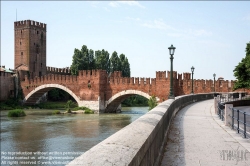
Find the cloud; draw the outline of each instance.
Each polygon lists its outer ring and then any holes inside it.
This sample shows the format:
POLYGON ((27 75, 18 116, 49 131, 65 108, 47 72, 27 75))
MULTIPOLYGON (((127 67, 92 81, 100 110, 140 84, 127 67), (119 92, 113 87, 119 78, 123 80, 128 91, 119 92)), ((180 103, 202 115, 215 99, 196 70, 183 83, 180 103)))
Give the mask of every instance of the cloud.
POLYGON ((136 1, 121 1, 113 2, 113 1, 109 3, 109 6, 114 7, 118 7, 122 4, 132 6, 136 6, 142 8, 146 8, 138 2, 136 1))
POLYGON ((174 30, 175 30, 174 28, 166 24, 162 19, 157 19, 159 20, 149 21, 147 22, 142 24, 142 26, 150 28, 165 30, 169 29, 174 30))

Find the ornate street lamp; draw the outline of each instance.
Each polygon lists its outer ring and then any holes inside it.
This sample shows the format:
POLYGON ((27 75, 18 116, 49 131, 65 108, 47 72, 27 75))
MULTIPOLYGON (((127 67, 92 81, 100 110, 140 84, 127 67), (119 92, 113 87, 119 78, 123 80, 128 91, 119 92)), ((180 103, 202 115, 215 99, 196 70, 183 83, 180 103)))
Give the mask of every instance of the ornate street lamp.
POLYGON ((175 97, 173 91, 173 58, 174 60, 173 56, 176 48, 172 45, 167 49, 169 49, 170 59, 171 66, 170 69, 170 88, 169 97, 167 98, 171 99, 175 99, 175 97))
POLYGON ((214 80, 214 93, 215 91, 215 80, 216 74, 215 73, 213 74, 214 80))
POLYGON ((192 87, 191 94, 195 93, 193 91, 193 77, 194 69, 195 69, 192 65, 191 69, 192 75, 192 87))

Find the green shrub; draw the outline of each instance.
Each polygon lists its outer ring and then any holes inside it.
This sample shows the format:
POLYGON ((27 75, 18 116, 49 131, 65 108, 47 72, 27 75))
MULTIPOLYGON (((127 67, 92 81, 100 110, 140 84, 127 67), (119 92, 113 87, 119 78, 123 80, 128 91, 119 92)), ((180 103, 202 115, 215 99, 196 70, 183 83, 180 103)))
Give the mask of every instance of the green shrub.
POLYGON ((86 108, 84 112, 86 114, 94 114, 94 111, 88 108, 86 108))
POLYGON ((72 112, 70 108, 66 109, 67 113, 71 113, 72 112))
POLYGON ((58 110, 56 110, 51 113, 53 114, 58 114, 62 113, 58 110))
POLYGON ((153 96, 148 100, 149 110, 150 110, 157 106, 157 101, 155 96, 153 96))
POLYGON ((16 110, 12 110, 8 112, 8 117, 17 117, 26 116, 25 112, 23 110, 19 109, 14 109, 16 110))
POLYGON ((90 109, 88 108, 83 106, 84 107, 77 107, 73 108, 73 111, 82 110, 90 109))

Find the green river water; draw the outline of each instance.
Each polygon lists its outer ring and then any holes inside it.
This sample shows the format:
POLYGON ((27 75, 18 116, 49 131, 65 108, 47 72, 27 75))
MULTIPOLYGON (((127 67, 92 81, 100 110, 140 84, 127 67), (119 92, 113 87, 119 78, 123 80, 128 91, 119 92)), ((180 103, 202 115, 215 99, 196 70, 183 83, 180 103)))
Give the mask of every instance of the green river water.
POLYGON ((49 166, 54 165, 58 166, 66 164, 100 142, 132 122, 147 112, 148 112, 148 107, 126 107, 122 109, 122 113, 116 114, 72 114, 48 115, 53 111, 49 110, 25 110, 27 117, 11 118, 7 117, 7 111, 1 111, 1 165, 21 165, 25 166, 36 165, 44 165, 49 166))

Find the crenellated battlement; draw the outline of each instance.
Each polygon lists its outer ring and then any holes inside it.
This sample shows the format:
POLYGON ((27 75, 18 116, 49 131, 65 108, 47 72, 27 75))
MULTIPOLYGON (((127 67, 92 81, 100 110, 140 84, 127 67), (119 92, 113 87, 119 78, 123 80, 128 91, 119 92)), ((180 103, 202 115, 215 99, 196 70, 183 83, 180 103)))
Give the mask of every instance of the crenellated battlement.
POLYGON ((156 71, 156 79, 166 79, 166 71, 156 71))
POLYGON ((35 27, 40 28, 46 30, 46 24, 44 23, 39 22, 31 20, 21 20, 23 21, 18 21, 14 22, 14 24, 15 28, 19 28, 20 26, 20 28, 29 27, 35 27))
POLYGON ((71 73, 71 71, 69 67, 64 68, 60 68, 52 67, 47 66, 46 69, 46 73, 49 74, 49 73, 54 74, 61 74, 70 75, 71 73))

